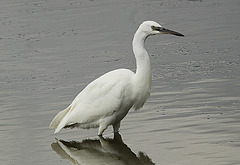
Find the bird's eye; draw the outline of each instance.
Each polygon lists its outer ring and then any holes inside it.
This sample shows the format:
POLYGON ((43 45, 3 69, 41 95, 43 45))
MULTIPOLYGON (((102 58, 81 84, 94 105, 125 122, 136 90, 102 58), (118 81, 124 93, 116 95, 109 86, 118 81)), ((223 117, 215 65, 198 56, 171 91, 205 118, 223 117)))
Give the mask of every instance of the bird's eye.
POLYGON ((161 27, 151 26, 152 30, 155 31, 162 31, 164 29, 161 27))
POLYGON ((153 31, 157 29, 156 28, 155 26, 151 26, 151 27, 153 31))

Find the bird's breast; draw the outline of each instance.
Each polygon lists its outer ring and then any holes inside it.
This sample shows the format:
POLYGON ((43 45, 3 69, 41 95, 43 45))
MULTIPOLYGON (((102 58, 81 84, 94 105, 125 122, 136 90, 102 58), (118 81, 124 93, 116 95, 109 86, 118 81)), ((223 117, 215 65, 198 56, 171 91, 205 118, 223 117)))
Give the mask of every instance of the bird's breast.
POLYGON ((133 79, 133 93, 134 101, 133 108, 136 110, 140 109, 144 104, 150 95, 151 84, 152 80, 151 82, 151 77, 149 76, 150 77, 146 77, 142 79, 139 79, 138 77, 135 79, 133 79))

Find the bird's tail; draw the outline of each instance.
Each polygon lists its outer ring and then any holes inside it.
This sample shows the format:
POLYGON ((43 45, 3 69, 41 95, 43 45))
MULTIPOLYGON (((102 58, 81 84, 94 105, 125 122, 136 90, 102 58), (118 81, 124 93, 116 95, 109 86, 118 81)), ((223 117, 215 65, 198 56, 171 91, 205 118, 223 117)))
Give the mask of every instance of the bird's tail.
POLYGON ((52 121, 49 126, 49 128, 57 128, 63 117, 68 113, 71 108, 71 106, 69 106, 69 107, 61 111, 56 115, 52 121))

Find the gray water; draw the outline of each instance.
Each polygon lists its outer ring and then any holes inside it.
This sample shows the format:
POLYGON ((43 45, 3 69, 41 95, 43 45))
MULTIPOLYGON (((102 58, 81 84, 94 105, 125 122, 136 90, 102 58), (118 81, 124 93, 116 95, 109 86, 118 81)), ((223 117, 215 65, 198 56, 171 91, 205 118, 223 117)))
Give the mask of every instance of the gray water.
POLYGON ((215 165, 240 164, 240 53, 240 41, 239 37, 240 21, 240 2, 236 0, 199 0, 127 1, 121 0, 115 1, 105 0, 101 1, 87 0, 1 0, 0 5, 0 129, 0 165, 6 165, 55 164, 59 165, 74 164, 133 164, 196 165, 210 164, 215 165), (120 130, 120 135, 114 138, 111 127, 106 131, 103 138, 97 137, 97 129, 83 130, 64 130, 55 136, 48 125, 57 113, 68 106, 77 94, 90 82, 107 71, 119 68, 128 68, 135 71, 135 62, 131 47, 131 43, 134 32, 143 20, 154 20, 160 23, 165 27, 185 34, 184 38, 167 35, 155 36, 148 38, 146 45, 151 57, 153 80, 151 95, 142 109, 136 112, 131 111, 123 121, 120 130))

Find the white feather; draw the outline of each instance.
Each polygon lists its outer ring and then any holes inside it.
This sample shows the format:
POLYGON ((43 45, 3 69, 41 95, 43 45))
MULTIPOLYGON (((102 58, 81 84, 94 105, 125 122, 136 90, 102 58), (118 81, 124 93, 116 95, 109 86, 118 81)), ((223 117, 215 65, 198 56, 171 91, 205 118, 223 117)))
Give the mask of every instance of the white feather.
POLYGON ((55 128, 55 133, 59 132, 62 128, 69 127, 73 127, 77 126, 83 128, 92 128, 99 127, 98 135, 102 135, 104 131, 109 125, 113 125, 114 132, 118 132, 120 126, 120 122, 132 107, 136 110, 143 106, 150 94, 151 84, 151 69, 149 56, 144 46, 145 41, 148 36, 157 34, 163 33, 169 33, 180 36, 184 36, 182 34, 162 28, 162 26, 155 22, 151 21, 144 21, 139 27, 134 36, 133 42, 132 44, 137 66, 136 73, 126 69, 120 69, 109 72, 100 77, 92 82, 81 92, 78 95, 69 106, 68 108, 58 113, 49 126, 55 128))
POLYGON ((104 123, 110 125, 114 124, 115 120, 120 120, 126 115, 128 110, 132 107, 133 101, 129 102, 128 97, 132 95, 131 90, 131 79, 134 74, 132 71, 124 69, 118 69, 120 70, 115 70, 107 73, 92 82, 80 93, 78 95, 73 101, 69 107, 71 108, 66 115, 62 119, 55 131, 56 134, 58 132, 67 125, 78 123, 78 126, 84 128, 99 127, 100 123, 104 123), (115 114, 115 118, 110 116, 114 116, 115 114), (116 116, 118 113, 119 117, 116 116))

